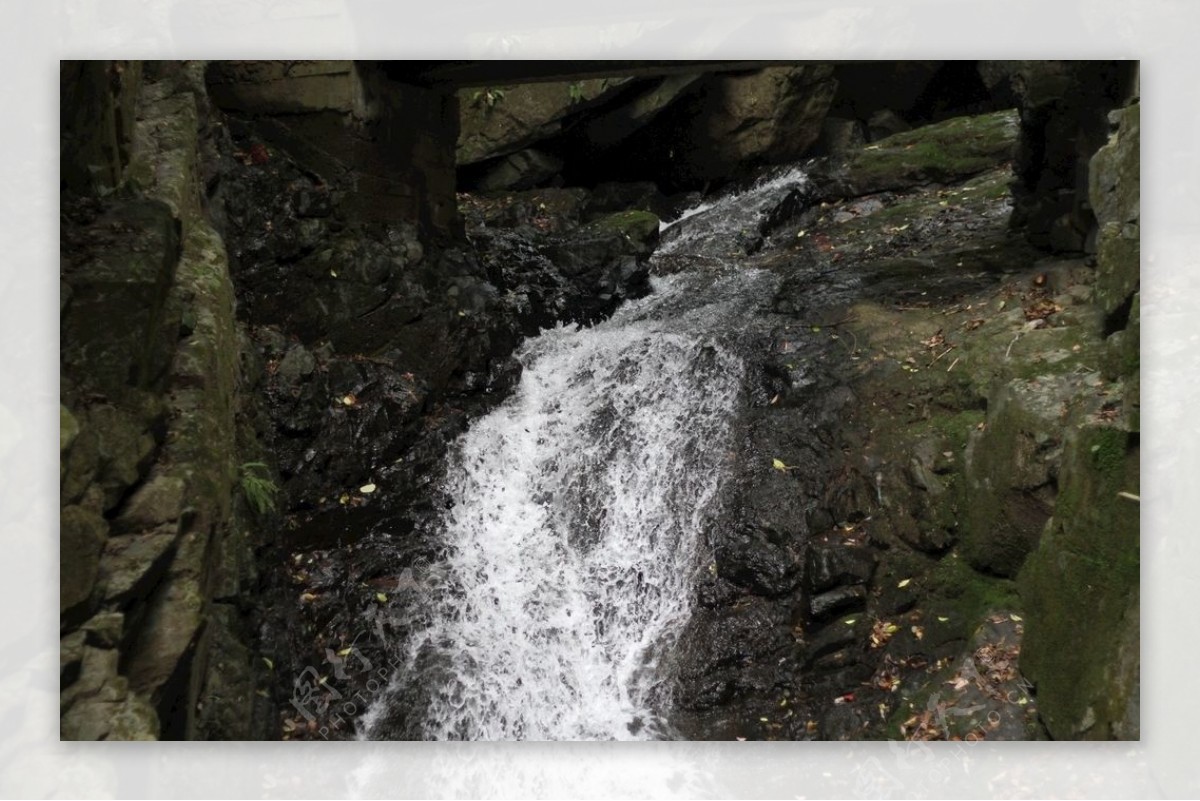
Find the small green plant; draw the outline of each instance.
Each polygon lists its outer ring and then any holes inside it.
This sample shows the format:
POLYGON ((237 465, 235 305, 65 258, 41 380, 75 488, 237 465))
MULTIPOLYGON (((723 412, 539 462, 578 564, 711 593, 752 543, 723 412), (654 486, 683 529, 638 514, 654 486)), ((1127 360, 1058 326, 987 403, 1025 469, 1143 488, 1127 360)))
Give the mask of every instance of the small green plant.
POLYGON ((244 495, 257 516, 261 516, 276 511, 276 502, 275 497, 278 492, 279 488, 267 474, 267 465, 261 462, 250 462, 240 466, 240 481, 244 495))
POLYGON ((501 89, 489 87, 485 87, 484 89, 477 91, 472 95, 471 104, 475 106, 483 106, 486 110, 490 110, 496 106, 504 97, 504 93, 501 89))
POLYGON ((571 104, 579 103, 584 100, 584 95, 582 82, 574 82, 569 84, 568 89, 569 96, 571 104))

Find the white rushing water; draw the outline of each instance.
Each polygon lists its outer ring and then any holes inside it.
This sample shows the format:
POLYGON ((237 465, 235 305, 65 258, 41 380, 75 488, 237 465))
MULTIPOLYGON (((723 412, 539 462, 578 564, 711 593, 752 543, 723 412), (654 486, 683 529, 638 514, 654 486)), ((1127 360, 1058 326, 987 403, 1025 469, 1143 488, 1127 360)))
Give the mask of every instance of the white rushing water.
MULTIPOLYGON (((417 603, 392 685, 363 717, 363 737, 398 736, 388 725, 389 712, 403 710, 402 735, 436 739, 646 739, 672 736, 665 719, 671 702, 667 657, 688 616, 707 525, 717 513, 730 459, 730 431, 742 386, 743 363, 726 345, 754 307, 770 298, 776 279, 767 273, 738 270, 719 260, 717 266, 653 280, 654 292, 591 328, 557 327, 526 342, 517 354, 525 369, 513 396, 471 425, 449 454, 446 491, 450 503, 436 533, 446 552, 417 603)), ((784 193, 803 182, 803 175, 788 172, 766 185, 717 201, 692 215, 706 232, 756 223, 767 207, 766 193, 784 193)), ((698 252, 704 242, 684 236, 698 252)))
MULTIPOLYGON (((665 736, 660 716, 670 699, 660 662, 687 617, 703 527, 715 508, 726 469, 730 423, 740 392, 742 362, 718 343, 713 334, 735 326, 770 278, 760 274, 731 273, 699 289, 695 275, 655 280, 655 294, 624 307, 610 320, 588 329, 557 327, 527 342, 519 354, 525 370, 514 396, 469 427, 450 456, 448 495, 454 502, 442 521, 447 557, 443 578, 425 595, 424 626, 408 643, 407 665, 394 680, 431 682, 423 736, 433 739, 627 739, 665 736), (439 656, 437 671, 416 675, 431 650, 439 656)), ((364 733, 371 737, 380 709, 368 714, 364 733)))
POLYGON ((712 200, 702 202, 683 212, 676 221, 660 224, 660 232, 664 234, 663 243, 657 253, 661 255, 680 253, 695 254, 729 255, 729 240, 741 233, 758 227, 767 213, 779 203, 781 198, 790 192, 802 189, 809 183, 806 175, 798 166, 785 169, 759 180, 747 189, 712 200))

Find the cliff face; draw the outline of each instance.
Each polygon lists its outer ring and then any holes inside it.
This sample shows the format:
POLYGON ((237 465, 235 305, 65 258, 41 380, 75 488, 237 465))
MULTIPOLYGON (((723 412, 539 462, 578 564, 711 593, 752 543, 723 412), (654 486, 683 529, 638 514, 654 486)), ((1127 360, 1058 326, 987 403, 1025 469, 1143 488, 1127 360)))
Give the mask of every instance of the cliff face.
POLYGON ((62 457, 61 592, 63 739, 259 738, 269 731, 256 691, 262 686, 261 665, 248 648, 253 622, 243 614, 257 589, 252 529, 246 508, 236 499, 240 465, 254 445, 239 437, 243 349, 225 248, 207 212, 203 165, 214 131, 197 64, 63 64, 64 103, 86 97, 64 121, 61 346, 62 457))

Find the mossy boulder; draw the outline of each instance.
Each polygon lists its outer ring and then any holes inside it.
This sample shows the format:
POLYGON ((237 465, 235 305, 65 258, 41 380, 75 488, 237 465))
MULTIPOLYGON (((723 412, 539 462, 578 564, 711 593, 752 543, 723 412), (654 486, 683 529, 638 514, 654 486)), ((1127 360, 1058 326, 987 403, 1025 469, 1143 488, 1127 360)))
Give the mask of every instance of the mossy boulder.
POLYGON ((993 168, 1010 158, 1018 133, 1016 112, 1002 111, 989 114, 956 118, 893 135, 861 149, 848 159, 840 170, 830 170, 828 166, 817 171, 817 177, 828 195, 850 197, 888 190, 899 190, 930 183, 945 183, 966 178, 993 168))
POLYGON ((967 502, 962 544, 963 555, 975 569, 1000 576, 1014 577, 1028 554, 1035 546, 1053 506, 1057 469, 1062 447, 1062 405, 1078 391, 1080 381, 1074 376, 1048 376, 1030 380, 1015 379, 999 387, 990 397, 986 427, 973 433, 967 448, 967 502))
POLYGON ((1139 505, 1135 497, 1139 490, 1139 450, 1136 439, 1126 430, 1094 422, 1085 422, 1070 428, 1060 478, 1060 493, 1053 518, 1048 522, 1037 549, 1030 556, 1017 581, 1028 619, 1020 670, 1035 683, 1043 721, 1055 739, 1084 739, 1137 738, 1138 675, 1139 505))

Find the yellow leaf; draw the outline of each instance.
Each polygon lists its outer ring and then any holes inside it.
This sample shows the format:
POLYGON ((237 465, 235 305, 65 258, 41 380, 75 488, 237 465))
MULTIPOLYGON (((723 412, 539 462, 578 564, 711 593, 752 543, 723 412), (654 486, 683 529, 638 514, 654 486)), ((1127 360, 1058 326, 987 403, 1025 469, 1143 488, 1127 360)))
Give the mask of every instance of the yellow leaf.
POLYGON ((274 670, 274 664, 272 660, 266 657, 262 657, 263 662, 265 663, 269 670, 274 670))
POLYGON ((789 468, 781 459, 775 458, 772 462, 773 468, 781 471, 785 471, 789 468))
POLYGON ((769 718, 765 717, 760 717, 759 720, 764 723, 769 722, 769 718))
POLYGON ((897 586, 899 588, 904 588, 910 583, 911 579, 906 578, 898 583, 897 586))
POLYGON ((382 592, 378 592, 375 597, 380 603, 384 603, 388 601, 388 596, 382 592))
POLYGON ((364 494, 368 494, 373 493, 376 489, 376 485, 373 483, 369 483, 364 485, 359 488, 359 491, 364 494))
POLYGON ((348 647, 338 651, 336 655, 344 657, 348 655, 353 651, 352 647, 348 647))
POLYGON ((949 618, 944 616, 938 616, 937 619, 941 622, 946 622, 950 619, 949 618))
POLYGON ((1010 614, 1009 616, 1011 620, 1016 622, 1020 622, 1024 619, 1023 618, 1015 614, 1010 614))
POLYGON ((856 619, 852 618, 844 621, 845 625, 852 625, 857 622, 856 619))
POLYGON ((316 600, 317 596, 312 593, 308 592, 301 594, 300 599, 302 602, 310 602, 316 600))

